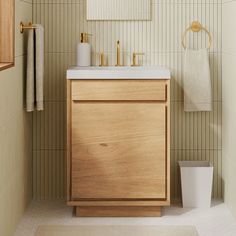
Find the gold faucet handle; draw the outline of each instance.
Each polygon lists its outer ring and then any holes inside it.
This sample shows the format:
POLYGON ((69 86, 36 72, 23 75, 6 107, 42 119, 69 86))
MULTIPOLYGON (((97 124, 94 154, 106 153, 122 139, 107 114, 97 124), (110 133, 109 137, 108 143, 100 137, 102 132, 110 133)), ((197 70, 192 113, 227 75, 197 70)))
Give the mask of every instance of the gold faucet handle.
POLYGON ((138 53, 134 52, 133 54, 132 61, 132 65, 130 66, 139 66, 139 64, 137 64, 136 59, 137 56, 142 56, 146 54, 144 53, 138 53))
POLYGON ((103 52, 98 54, 101 56, 100 57, 100 62, 99 66, 101 67, 106 66, 105 63, 105 56, 103 52))

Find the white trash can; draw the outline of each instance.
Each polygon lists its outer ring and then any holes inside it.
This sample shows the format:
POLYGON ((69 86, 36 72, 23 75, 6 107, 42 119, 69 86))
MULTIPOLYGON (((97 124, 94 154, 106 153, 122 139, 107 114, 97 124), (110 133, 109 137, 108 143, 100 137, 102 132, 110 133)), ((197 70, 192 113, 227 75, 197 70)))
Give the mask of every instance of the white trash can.
POLYGON ((180 161, 179 163, 181 175, 182 198, 184 208, 209 208, 211 205, 212 183, 213 181, 213 166, 209 162, 205 161, 180 161))

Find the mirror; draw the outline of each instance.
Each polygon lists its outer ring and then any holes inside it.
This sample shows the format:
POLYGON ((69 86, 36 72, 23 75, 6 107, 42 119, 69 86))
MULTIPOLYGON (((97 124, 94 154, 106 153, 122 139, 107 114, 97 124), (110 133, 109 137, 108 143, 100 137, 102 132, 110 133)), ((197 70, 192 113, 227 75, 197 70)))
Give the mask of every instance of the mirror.
POLYGON ((87 20, 151 20, 151 0, 87 0, 87 20))

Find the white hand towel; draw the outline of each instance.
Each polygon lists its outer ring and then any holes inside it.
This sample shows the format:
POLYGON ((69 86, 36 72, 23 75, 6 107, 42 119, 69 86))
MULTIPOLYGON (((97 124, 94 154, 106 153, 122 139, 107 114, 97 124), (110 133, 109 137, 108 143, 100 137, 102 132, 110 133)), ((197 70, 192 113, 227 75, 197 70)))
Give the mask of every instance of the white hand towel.
POLYGON ((26 88, 27 86, 26 93, 26 110, 29 112, 34 111, 35 108, 39 111, 43 110, 43 89, 44 67, 44 30, 42 26, 40 25, 36 25, 35 34, 34 36, 34 30, 29 30, 28 42, 27 69, 27 75, 26 88))
POLYGON ((212 100, 211 81, 209 61, 208 53, 207 49, 195 50, 186 49, 185 55, 184 76, 184 109, 186 112, 205 111, 212 111, 212 100))
POLYGON ((30 30, 28 36, 28 41, 27 54, 28 52, 27 59, 27 71, 26 90, 26 108, 27 112, 35 111, 34 110, 34 89, 35 85, 34 84, 34 31, 32 30, 30 30))

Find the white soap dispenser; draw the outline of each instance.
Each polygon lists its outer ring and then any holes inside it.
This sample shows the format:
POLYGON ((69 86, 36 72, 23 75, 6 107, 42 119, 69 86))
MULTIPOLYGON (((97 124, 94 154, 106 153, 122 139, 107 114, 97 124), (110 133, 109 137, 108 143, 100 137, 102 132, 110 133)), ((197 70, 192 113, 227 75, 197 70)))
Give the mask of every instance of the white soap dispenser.
POLYGON ((78 67, 82 67, 91 66, 91 46, 88 41, 88 37, 91 35, 86 33, 81 33, 81 42, 78 44, 77 49, 77 65, 78 67))

